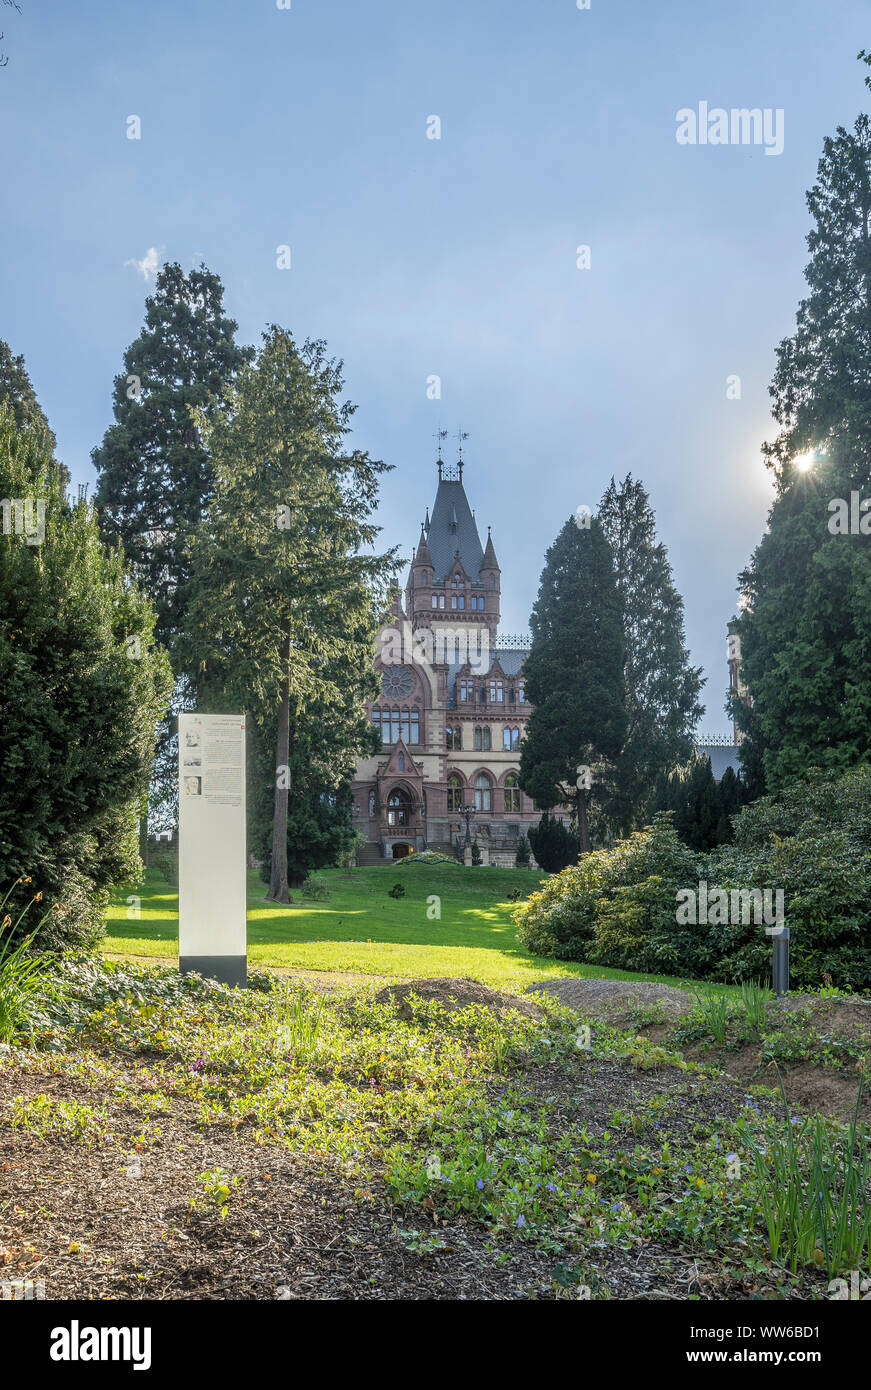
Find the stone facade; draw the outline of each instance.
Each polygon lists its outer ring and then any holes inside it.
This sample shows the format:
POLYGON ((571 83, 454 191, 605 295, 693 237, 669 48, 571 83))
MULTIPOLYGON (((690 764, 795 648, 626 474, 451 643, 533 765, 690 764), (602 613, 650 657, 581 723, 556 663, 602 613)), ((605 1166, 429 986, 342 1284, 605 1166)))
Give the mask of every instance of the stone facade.
POLYGON ((371 862, 426 848, 461 854, 466 822, 460 808, 475 807, 470 824, 485 861, 513 865, 517 839, 539 820, 532 802, 518 787, 519 747, 531 708, 524 689, 523 666, 530 642, 499 635, 501 574, 491 536, 483 547, 463 484, 463 462, 451 468, 438 460, 439 482, 432 514, 423 524, 403 595, 394 599, 393 621, 380 632, 375 665, 382 678, 382 695, 367 707, 369 717, 382 733, 383 752, 358 764, 353 785, 355 826, 368 842, 360 862, 371 862))

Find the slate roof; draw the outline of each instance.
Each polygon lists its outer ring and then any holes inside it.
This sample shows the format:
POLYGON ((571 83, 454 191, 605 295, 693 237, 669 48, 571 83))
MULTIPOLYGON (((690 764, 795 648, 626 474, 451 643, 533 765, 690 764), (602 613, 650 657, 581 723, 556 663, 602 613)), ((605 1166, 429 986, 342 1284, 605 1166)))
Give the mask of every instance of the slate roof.
POLYGON ((449 574, 458 550, 464 570, 474 582, 480 580, 480 570, 484 555, 475 521, 462 483, 457 481, 440 481, 426 537, 432 560, 435 579, 442 580, 449 574))

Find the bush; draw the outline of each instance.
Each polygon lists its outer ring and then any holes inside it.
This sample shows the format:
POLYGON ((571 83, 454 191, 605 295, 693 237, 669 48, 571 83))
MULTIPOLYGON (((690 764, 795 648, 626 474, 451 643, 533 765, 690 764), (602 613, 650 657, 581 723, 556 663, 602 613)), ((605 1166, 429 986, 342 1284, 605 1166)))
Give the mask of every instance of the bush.
POLYGON ((557 873, 576 861, 579 854, 579 846, 575 837, 563 822, 546 812, 542 815, 538 828, 530 828, 529 841, 537 862, 545 872, 557 873))
POLYGON ((480 866, 482 863, 482 854, 477 842, 473 842, 471 848, 471 862, 472 866, 480 866))
POLYGON ((652 824, 611 849, 595 851, 551 879, 514 912, 521 941, 535 954, 655 973, 668 973, 735 981, 769 977, 773 942, 763 922, 738 920, 731 893, 756 889, 783 893, 784 921, 791 930, 791 984, 798 990, 817 990, 826 981, 848 991, 867 991, 871 985, 871 768, 861 767, 834 779, 815 776, 774 798, 764 798, 741 811, 733 820, 734 842, 698 856, 678 839, 668 812, 656 816, 652 824), (680 889, 697 889, 701 880, 708 884, 708 902, 719 889, 728 893, 731 922, 706 921, 696 924, 677 921, 677 895, 680 889))
POLYGON ((160 872, 168 884, 177 889, 178 885, 178 849, 164 848, 151 855, 151 864, 153 868, 160 872))
POLYGON ((172 688, 168 658, 153 643, 154 612, 148 600, 124 570, 121 556, 101 545, 95 510, 85 501, 68 505, 62 471, 46 452, 45 438, 17 428, 7 407, 0 410, 0 498, 39 499, 44 503, 44 532, 38 544, 15 532, 0 535, 0 684, 3 712, 0 728, 0 878, 18 881, 9 903, 14 920, 31 895, 22 882, 29 875, 49 914, 39 937, 43 950, 93 945, 105 933, 103 914, 114 887, 139 873, 139 820, 148 787, 156 729, 172 688))
POLYGON ((694 973, 701 960, 701 939, 697 928, 676 925, 677 891, 697 881, 699 859, 679 841, 668 814, 657 815, 652 825, 609 850, 595 850, 550 879, 514 913, 520 939, 536 954, 658 973, 694 973))
POLYGON ((531 858, 531 848, 529 840, 525 833, 519 837, 515 855, 515 867, 529 867, 531 858))
POLYGON ((34 902, 42 899, 39 893, 21 912, 16 923, 5 910, 12 892, 10 887, 0 905, 0 1042, 7 1043, 28 1024, 30 1007, 39 987, 40 960, 30 952, 30 942, 42 923, 36 925, 33 933, 20 939, 16 948, 12 947, 13 935, 34 902))
POLYGON ((404 885, 398 882, 388 891, 388 896, 394 899, 398 899, 404 897, 406 892, 404 885))
POLYGON ((329 886, 327 881, 324 877, 310 873, 303 883, 301 891, 303 897, 311 900, 320 901, 326 900, 329 896, 329 886))

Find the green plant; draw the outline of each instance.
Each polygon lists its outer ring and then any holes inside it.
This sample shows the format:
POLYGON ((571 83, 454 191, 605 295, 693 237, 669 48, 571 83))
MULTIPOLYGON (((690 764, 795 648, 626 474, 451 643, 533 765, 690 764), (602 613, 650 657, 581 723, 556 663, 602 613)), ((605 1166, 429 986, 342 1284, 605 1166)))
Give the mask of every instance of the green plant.
POLYGON ((741 986, 741 1003, 744 1009, 749 1026, 753 1029, 761 1032, 766 1026, 766 1009, 771 997, 771 991, 767 983, 763 980, 758 981, 742 981, 741 986))
POLYGON ((388 892, 388 896, 394 899, 399 899, 405 896, 406 891, 404 885, 398 882, 397 881, 388 892))
MULTIPOLYGON (((41 901, 43 894, 37 893, 29 904, 25 905, 14 924, 11 916, 4 911, 12 891, 10 887, 0 905, 0 938, 7 933, 0 949, 0 1041, 8 1042, 27 1025, 32 1004, 39 989, 40 961, 30 953, 30 942, 43 923, 39 923, 32 934, 21 939, 16 947, 12 949, 12 942, 23 919, 33 902, 41 901)), ((19 879, 13 888, 25 880, 19 879)))
POLYGON ((309 874, 303 883, 301 892, 303 897, 315 901, 325 901, 329 896, 329 886, 326 879, 319 875, 309 874))
POLYGON ((730 1012, 728 1000, 725 994, 721 991, 708 988, 693 991, 697 1007, 709 1031, 717 1043, 721 1046, 725 1043, 726 1030, 730 1012))
MULTIPOLYGON (((220 1209, 221 1219, 225 1221, 227 1212, 230 1193, 240 1185, 240 1179, 238 1175, 230 1176, 221 1167, 213 1170, 207 1170, 199 1175, 198 1181, 202 1184, 206 1198, 220 1209)), ((197 1206, 196 1199, 191 1199, 191 1205, 192 1209, 197 1206)))
POLYGON ((754 1159, 756 1182, 755 1202, 766 1228, 770 1256, 775 1260, 785 1262, 794 1274, 801 1263, 824 1266, 830 1278, 844 1268, 863 1269, 871 1240, 871 1163, 868 1128, 858 1120, 862 1089, 861 1082, 852 1121, 845 1131, 818 1115, 802 1120, 791 1117, 782 1079, 778 1071, 784 1114, 780 1128, 767 1135, 765 1143, 748 1132, 745 1139, 754 1159))
POLYGON ((281 1047, 296 1060, 302 1058, 309 1059, 316 1053, 323 1016, 324 1004, 323 998, 314 1000, 302 994, 295 994, 285 1005, 283 1012, 280 1016, 279 1033, 281 1047))
POLYGON ((515 854, 515 867, 529 867, 531 858, 531 849, 529 840, 526 834, 519 836, 515 854))
POLYGON ((471 862, 472 866, 480 866, 482 863, 482 856, 481 851, 476 841, 472 843, 471 850, 471 862))

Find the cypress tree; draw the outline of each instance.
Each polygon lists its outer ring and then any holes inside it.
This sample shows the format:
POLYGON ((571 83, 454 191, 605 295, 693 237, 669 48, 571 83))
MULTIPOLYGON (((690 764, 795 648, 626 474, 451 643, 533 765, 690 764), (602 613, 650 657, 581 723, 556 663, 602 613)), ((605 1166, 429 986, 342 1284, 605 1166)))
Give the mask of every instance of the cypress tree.
POLYGON ((862 513, 866 532, 854 534, 833 515, 831 506, 871 497, 871 250, 871 124, 864 114, 850 133, 840 126, 834 138, 826 139, 817 180, 807 197, 814 224, 809 236, 808 295, 799 305, 795 334, 780 344, 771 392, 774 418, 782 429, 764 451, 777 488, 767 532, 740 578, 746 602, 737 626, 742 648, 742 676, 752 701, 731 700, 736 721, 746 734, 741 751, 742 766, 754 788, 776 791, 817 765, 832 772, 871 759, 871 552, 866 531, 871 517, 862 513))
POLYGON ((692 734, 704 710, 698 699, 702 685, 701 668, 692 668, 685 642, 683 601, 675 587, 665 546, 657 540, 655 518, 644 486, 629 475, 619 486, 612 477, 597 514, 613 556, 616 585, 620 600, 624 642, 624 674, 627 727, 626 738, 614 770, 615 792, 610 812, 623 835, 643 820, 658 775, 686 761, 692 753, 692 734))
POLYGON ((158 639, 172 650, 183 620, 190 580, 190 546, 192 534, 202 518, 214 493, 213 471, 201 430, 226 403, 234 377, 254 350, 235 345, 236 323, 224 314, 222 281, 203 265, 186 275, 178 263, 162 265, 152 294, 146 300, 144 329, 124 354, 124 368, 114 381, 113 410, 115 421, 91 456, 98 475, 95 499, 104 536, 112 543, 122 543, 128 562, 156 605, 158 639), (200 425, 192 418, 191 409, 201 412, 200 425))
POLYGON ((624 648, 620 603, 610 551, 600 523, 594 517, 587 529, 569 519, 547 552, 531 620, 532 648, 525 664, 527 696, 534 705, 521 748, 520 785, 544 810, 570 803, 576 820, 582 852, 590 851, 589 808, 608 794, 609 770, 619 756, 626 731, 623 666, 624 648), (579 767, 591 768, 592 785, 577 787, 579 767))

